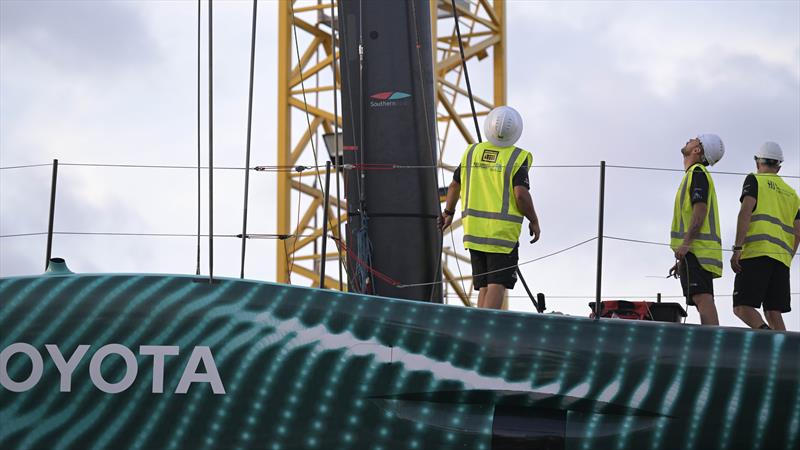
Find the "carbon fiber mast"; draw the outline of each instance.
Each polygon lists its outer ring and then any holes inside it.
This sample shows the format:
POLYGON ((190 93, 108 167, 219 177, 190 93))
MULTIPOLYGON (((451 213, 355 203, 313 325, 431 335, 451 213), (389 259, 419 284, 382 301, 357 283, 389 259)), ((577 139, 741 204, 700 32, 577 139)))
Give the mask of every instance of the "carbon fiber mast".
POLYGON ((349 217, 347 225, 348 266, 355 279, 348 283, 352 291, 401 298, 442 302, 441 284, 401 289, 396 288, 397 283, 441 280, 441 237, 435 223, 440 211, 436 173, 435 112, 429 0, 380 2, 356 0, 344 0, 339 3, 343 105, 343 130, 346 197, 349 217), (397 166, 418 166, 414 168, 401 168, 397 166))

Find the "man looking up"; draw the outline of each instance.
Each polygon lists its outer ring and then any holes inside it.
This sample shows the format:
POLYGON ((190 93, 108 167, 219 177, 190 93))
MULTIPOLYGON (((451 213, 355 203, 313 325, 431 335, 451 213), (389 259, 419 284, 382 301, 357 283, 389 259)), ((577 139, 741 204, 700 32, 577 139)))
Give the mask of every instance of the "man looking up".
POLYGON ((765 142, 755 156, 757 173, 746 175, 740 200, 741 204, 738 216, 735 242, 730 264, 736 274, 733 297, 734 313, 751 328, 786 330, 781 314, 790 311, 790 267, 800 241, 800 200, 797 194, 778 174, 784 159, 781 147, 773 142, 765 142), (757 310, 762 303, 768 326, 757 310))
POLYGON ((714 302, 713 279, 722 276, 722 253, 717 200, 713 181, 705 166, 716 164, 724 156, 724 144, 716 134, 702 134, 695 138, 689 140, 681 150, 685 174, 676 195, 671 231, 671 248, 677 261, 670 271, 670 275, 680 278, 683 293, 687 300, 687 304, 696 306, 703 325, 719 325, 717 312, 714 302))
POLYGON ((452 222, 459 197, 463 198, 462 209, 465 248, 470 250, 474 287, 479 290, 478 307, 501 309, 506 288, 513 288, 517 278, 516 272, 518 260, 518 241, 524 217, 529 220, 529 230, 533 243, 539 239, 540 227, 529 190, 528 170, 532 163, 532 154, 514 145, 522 133, 522 119, 517 111, 507 106, 492 109, 484 123, 484 131, 489 141, 471 145, 467 148, 448 188, 445 207, 439 219, 440 230, 444 231, 452 222))

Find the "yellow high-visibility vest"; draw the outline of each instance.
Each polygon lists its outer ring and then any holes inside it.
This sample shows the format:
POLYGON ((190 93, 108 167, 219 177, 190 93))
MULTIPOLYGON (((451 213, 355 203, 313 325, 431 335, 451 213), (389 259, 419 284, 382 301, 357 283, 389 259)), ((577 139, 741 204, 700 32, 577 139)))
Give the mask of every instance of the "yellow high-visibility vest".
POLYGON ((721 277, 723 265, 717 201, 713 180, 705 167, 701 164, 694 164, 686 172, 676 194, 671 231, 671 247, 674 252, 682 243, 686 232, 691 225, 693 206, 690 199, 690 188, 695 168, 699 167, 705 173, 708 180, 709 188, 706 215, 699 233, 690 246, 690 252, 696 256, 703 269, 713 274, 714 278, 721 277))
POLYGON ((741 259, 745 259, 763 256, 768 256, 784 263, 787 267, 791 267, 794 241, 794 220, 800 208, 800 200, 796 192, 776 174, 754 174, 758 184, 757 202, 745 238, 741 259))
POLYGON ((461 166, 461 187, 462 211, 465 248, 492 253, 510 253, 517 244, 524 216, 517 207, 512 180, 514 175, 525 162, 530 169, 532 162, 532 155, 525 150, 512 146, 499 148, 493 146, 487 141, 469 147, 462 157, 461 166))

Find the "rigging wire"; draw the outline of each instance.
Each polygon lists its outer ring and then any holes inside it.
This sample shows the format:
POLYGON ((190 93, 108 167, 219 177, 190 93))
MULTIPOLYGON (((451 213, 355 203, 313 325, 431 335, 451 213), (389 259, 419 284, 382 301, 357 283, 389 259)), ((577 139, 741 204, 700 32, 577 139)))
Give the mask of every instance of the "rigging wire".
MULTIPOLYGON (((630 300, 640 300, 644 301, 644 299, 656 298, 658 296, 651 294, 645 295, 624 295, 620 296, 616 295, 604 295, 603 297, 607 299, 630 300)), ((546 299, 558 299, 593 300, 597 297, 594 295, 547 295, 546 299)), ((661 299, 684 299, 684 295, 661 295, 661 299)), ((529 295, 508 295, 509 298, 514 298, 529 299, 529 295)), ((731 294, 715 294, 714 297, 725 297, 729 298, 734 296, 731 294)), ((800 295, 800 292, 793 292, 789 295, 800 295)))
MULTIPOLYGON (((603 237, 607 239, 627 242, 645 244, 651 245, 666 246, 670 248, 671 244, 667 243, 652 241, 643 240, 628 238, 624 238, 604 235, 603 237)), ((765 254, 786 255, 786 252, 759 252, 765 254)), ((733 252, 732 249, 722 247, 721 250, 724 252, 733 252)))
MULTIPOLYGON (((291 19, 296 55, 298 62, 299 74, 305 114, 309 136, 312 134, 312 131, 306 91, 304 84, 305 80, 300 65, 301 58, 299 50, 299 43, 293 5, 294 1, 289 1, 289 10, 291 19)), ((310 141, 314 158, 316 168, 324 167, 319 164, 318 154, 316 146, 312 138, 310 141)), ((320 187, 323 186, 322 180, 318 170, 316 176, 320 187)), ((339 239, 333 239, 337 246, 337 249, 340 244, 339 239)), ((329 217, 329 228, 333 228, 331 220, 329 217)), ((341 221, 341 215, 337 217, 337 223, 341 221)), ((341 256, 338 264, 343 264, 341 256)), ((335 86, 335 72, 334 74, 334 88, 335 86)), ((325 203, 324 199, 326 195, 323 195, 323 203, 325 203)), ((335 61, 335 52, 332 57, 335 61)), ((324 207, 327 208, 329 204, 325 204, 324 207)), ((337 205, 340 201, 337 197, 337 205)), ((298 209, 298 218, 299 216, 299 207, 298 209)))
MULTIPOLYGON (((365 171, 358 169, 357 174, 357 180, 359 200, 358 210, 360 221, 360 227, 355 233, 358 255, 357 260, 361 266, 356 270, 360 280, 358 284, 362 289, 362 293, 369 293, 371 287, 372 293, 377 293, 374 281, 371 277, 372 271, 364 271, 365 264, 368 269, 372 267, 372 245, 369 235, 369 217, 366 210, 366 200, 365 171)), ((364 87, 365 83, 364 74, 365 49, 363 39, 363 1, 359 0, 358 37, 359 88, 359 134, 358 155, 361 166, 365 165, 365 129, 364 87)))
MULTIPOLYGON (((337 41, 336 24, 334 20, 335 8, 333 0, 331 3, 331 25, 331 53, 333 56, 331 61, 332 71, 332 90, 334 106, 334 118, 333 122, 334 136, 334 144, 335 152, 334 165, 336 176, 337 218, 337 235, 341 239, 341 221, 338 220, 341 216, 341 202, 339 201, 341 197, 340 188, 340 166, 341 162, 339 138, 338 101, 336 54, 337 46, 337 41)), ((339 279, 339 290, 343 292, 343 271, 341 261, 343 260, 341 246, 337 245, 337 250, 339 261, 338 267, 339 279)))
POLYGON ((201 271, 200 264, 201 266, 201 0, 197 0, 197 80, 196 84, 197 90, 197 231, 196 254, 196 275, 200 275, 201 271))
POLYGON ((209 184, 209 276, 209 283, 213 283, 213 7, 213 0, 208 0, 209 13, 208 20, 208 45, 209 59, 208 63, 209 73, 209 113, 209 166, 208 170, 209 184))
MULTIPOLYGON (((477 274, 472 274, 473 277, 486 275, 518 267, 552 257, 588 243, 597 239, 599 239, 595 236, 570 246, 543 256, 524 261, 517 264, 477 274)), ((396 286, 399 288, 406 288, 429 285, 437 282, 424 282, 422 283, 400 284, 396 286)))
MULTIPOLYGON (((641 166, 615 165, 611 165, 607 164, 606 167, 611 168, 638 170, 665 171, 676 172, 680 172, 684 173, 687 170, 676 168, 664 168, 641 166)), ((713 175, 743 175, 745 176, 750 174, 750 172, 732 172, 714 171, 709 173, 713 175)), ((788 175, 781 175, 782 178, 800 179, 800 176, 788 175)))
MULTIPOLYGON (((403 170, 420 169, 425 170, 433 168, 453 170, 453 167, 445 165, 405 165, 390 163, 371 163, 369 164, 343 164, 339 167, 344 170, 403 170)), ((77 163, 59 162, 59 166, 122 168, 165 169, 180 169, 197 170, 198 166, 122 163, 77 163)), ((212 170, 251 170, 265 172, 301 172, 312 169, 324 169, 325 165, 261 165, 250 168, 231 166, 214 166, 212 170)), ((612 165, 607 163, 606 168, 679 172, 686 172, 682 169, 655 167, 612 165)), ((600 164, 554 164, 552 165, 537 165, 536 169, 549 168, 563 168, 567 169, 580 168, 599 168, 600 164)), ((52 167, 52 163, 8 166, 0 167, 0 170, 8 170, 45 167, 52 167)), ((716 172, 712 175, 729 175, 746 176, 751 172, 716 172)), ((781 178, 792 179, 800 179, 800 176, 780 174, 781 178)), ((200 166, 200 169, 209 169, 209 166, 200 166)))
MULTIPOLYGON (((421 46, 419 37, 419 31, 416 18, 416 11, 415 2, 411 0, 411 15, 414 32, 417 61, 417 71, 419 75, 419 84, 422 94, 422 98, 428 149, 432 163, 432 172, 434 195, 439 215, 441 217, 441 203, 439 199, 437 169, 437 150, 431 144, 430 122, 428 115, 428 105, 423 73, 422 66, 421 46)), ((439 248, 436 267, 434 274, 434 279, 439 279, 438 289, 441 293, 442 287, 442 257, 444 241, 444 235, 437 230, 436 236, 439 248)), ((437 290, 437 285, 431 285, 429 297, 429 301, 433 301, 437 290)), ((438 129, 438 122, 436 126, 438 129)))
MULTIPOLYGON (((119 163, 61 163, 60 161, 59 166, 95 167, 118 168, 134 168, 157 169, 184 169, 197 170, 198 166, 194 165, 190 166, 186 165, 169 165, 147 164, 119 163)), ((52 166, 52 164, 34 164, 36 165, 20 166, 12 166, 0 167, 0 170, 47 166, 52 166)), ((244 167, 219 166, 212 169, 216 170, 244 170, 244 167)), ((199 166, 200 169, 208 169, 208 166, 199 166)), ((282 166, 274 166, 278 168, 282 166)))
MULTIPOLYGON (((53 234, 58 235, 77 235, 100 236, 134 236, 157 237, 196 237, 196 234, 180 233, 156 233, 134 232, 87 232, 65 231, 54 231, 53 234)), ((290 238, 309 237, 314 235, 305 235, 262 233, 252 233, 244 236, 248 239, 270 239, 285 240, 290 238)), ((0 238, 8 238, 34 236, 47 235, 47 232, 34 232, 30 233, 24 233, 0 235, 0 238)), ((242 239, 242 234, 215 234, 214 237, 242 239)), ((209 237, 209 234, 201 234, 201 237, 209 237)))
POLYGON ((10 166, 0 167, 0 170, 23 169, 26 168, 47 167, 52 167, 52 163, 48 164, 47 163, 43 164, 34 164, 22 165, 10 166))
MULTIPOLYGON (((288 272, 287 276, 291 285, 291 274, 292 274, 296 258, 296 249, 297 239, 293 239, 292 244, 291 261, 288 260, 288 253, 287 256, 287 262, 289 262, 288 268, 288 272)), ((297 232, 303 231, 299 229, 300 221, 300 215, 302 191, 297 190, 298 193, 297 198, 296 219, 297 227, 298 227, 297 232)), ((285 249, 287 244, 284 244, 285 249)))
POLYGON ((253 0, 251 43, 250 62, 249 85, 246 148, 245 175, 244 186, 243 212, 242 227, 241 256, 241 261, 240 278, 244 279, 246 247, 246 234, 248 214, 249 183, 251 148, 252 122, 254 79, 255 53, 257 25, 257 8, 258 0, 253 0))

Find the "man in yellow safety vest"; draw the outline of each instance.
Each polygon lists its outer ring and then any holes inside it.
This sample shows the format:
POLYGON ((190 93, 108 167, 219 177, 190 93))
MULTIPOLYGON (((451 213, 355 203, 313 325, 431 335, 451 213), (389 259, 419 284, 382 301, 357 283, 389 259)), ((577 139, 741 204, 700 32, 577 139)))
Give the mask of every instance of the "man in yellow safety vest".
POLYGON ((786 330, 781 314, 790 311, 790 267, 800 241, 800 199, 797 194, 778 174, 784 159, 781 147, 773 142, 765 142, 755 156, 757 173, 746 175, 740 200, 741 204, 737 222, 736 237, 730 264, 736 274, 733 297, 734 313, 751 328, 786 330), (757 310, 762 304, 768 325, 764 321, 757 310))
POLYGON ((518 241, 524 217, 529 220, 529 229, 533 244, 539 239, 540 227, 529 190, 528 171, 532 164, 532 154, 514 145, 522 133, 522 119, 518 112, 510 107, 503 106, 491 110, 484 123, 484 131, 489 141, 471 145, 467 148, 448 188, 445 207, 439 219, 440 230, 445 230, 452 222, 458 200, 462 197, 462 214, 465 248, 470 250, 474 287, 479 290, 478 307, 501 309, 506 288, 513 289, 517 278, 516 272, 518 260, 518 241))
POLYGON ((676 195, 675 199, 670 242, 677 263, 670 269, 670 276, 680 277, 683 293, 687 300, 687 304, 696 306, 703 325, 719 325, 717 312, 714 302, 713 279, 722 276, 722 262, 721 241, 717 200, 713 180, 705 166, 716 164, 724 154, 724 144, 716 134, 702 134, 695 138, 689 140, 681 150, 685 173, 676 195))

